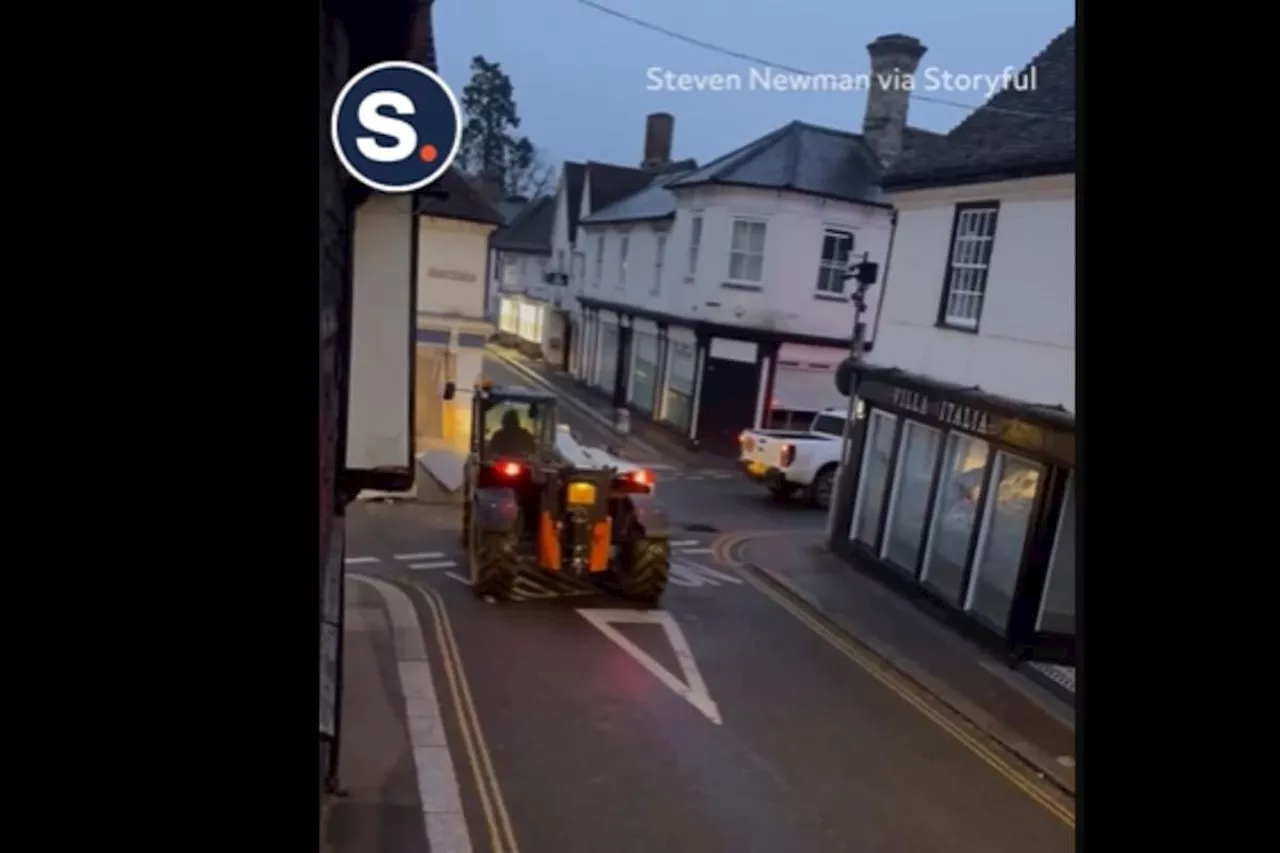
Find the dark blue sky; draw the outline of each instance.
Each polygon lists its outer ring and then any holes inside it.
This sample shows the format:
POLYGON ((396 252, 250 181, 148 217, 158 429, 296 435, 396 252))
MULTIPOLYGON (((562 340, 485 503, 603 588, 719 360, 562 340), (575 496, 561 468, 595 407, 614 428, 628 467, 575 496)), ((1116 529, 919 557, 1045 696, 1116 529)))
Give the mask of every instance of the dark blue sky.
MULTIPOLYGON (((512 80, 523 123, 521 128, 553 161, 590 159, 636 166, 641 158, 644 115, 663 110, 676 116, 674 155, 707 161, 794 119, 860 131, 865 99, 862 92, 647 92, 646 70, 653 67, 689 74, 736 73, 747 79, 754 64, 712 52, 614 18, 573 0, 435 0, 434 21, 441 73, 458 94, 467 81, 470 58, 478 53, 501 64, 512 80)), ((1020 68, 1075 20, 1075 0, 897 0, 891 3, 858 3, 836 0, 598 0, 602 5, 707 42, 816 73, 863 73, 869 69, 865 45, 878 35, 899 31, 918 38, 929 48, 920 65, 958 74, 998 74, 1006 65, 1020 68)), ((912 99, 909 122, 915 126, 945 133, 968 114, 964 109, 912 99)), ((976 105, 985 100, 985 92, 933 91, 921 94, 976 105)))

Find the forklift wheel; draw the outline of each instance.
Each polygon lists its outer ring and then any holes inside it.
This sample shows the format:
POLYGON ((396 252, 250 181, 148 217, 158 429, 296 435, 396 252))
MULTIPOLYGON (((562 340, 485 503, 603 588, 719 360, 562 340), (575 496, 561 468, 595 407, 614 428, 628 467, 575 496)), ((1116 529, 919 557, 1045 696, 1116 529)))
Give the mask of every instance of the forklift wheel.
POLYGON ((625 551, 618 567, 618 582, 624 596, 643 604, 656 606, 666 587, 669 574, 669 546, 667 538, 641 538, 632 541, 625 551))
POLYGON ((474 540, 471 544, 473 590, 477 596, 492 596, 502 599, 509 599, 519 573, 519 562, 515 552, 516 538, 512 533, 486 532, 473 532, 474 540))

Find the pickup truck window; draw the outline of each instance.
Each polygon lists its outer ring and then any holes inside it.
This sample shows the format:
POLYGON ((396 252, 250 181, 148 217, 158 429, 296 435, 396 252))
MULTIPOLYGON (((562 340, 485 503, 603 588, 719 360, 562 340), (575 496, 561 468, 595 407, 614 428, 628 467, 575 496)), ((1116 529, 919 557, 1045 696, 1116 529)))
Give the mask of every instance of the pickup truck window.
POLYGON ((838 437, 843 436, 844 423, 844 419, 829 415, 819 415, 815 419, 811 427, 811 432, 826 434, 838 437))

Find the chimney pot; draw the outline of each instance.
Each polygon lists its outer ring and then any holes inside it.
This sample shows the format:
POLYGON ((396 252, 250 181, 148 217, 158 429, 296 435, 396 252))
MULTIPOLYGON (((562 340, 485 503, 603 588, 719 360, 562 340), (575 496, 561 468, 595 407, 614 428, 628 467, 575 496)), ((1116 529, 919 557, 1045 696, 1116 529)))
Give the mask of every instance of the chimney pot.
POLYGON ((674 116, 668 113, 654 113, 647 116, 646 123, 642 169, 655 170, 663 168, 671 163, 674 127, 674 116))
POLYGON ((909 103, 910 90, 898 81, 915 73, 921 58, 927 49, 918 39, 904 34, 897 33, 880 36, 867 45, 870 61, 871 83, 867 96, 863 127, 863 138, 885 169, 889 168, 902 153, 909 103))

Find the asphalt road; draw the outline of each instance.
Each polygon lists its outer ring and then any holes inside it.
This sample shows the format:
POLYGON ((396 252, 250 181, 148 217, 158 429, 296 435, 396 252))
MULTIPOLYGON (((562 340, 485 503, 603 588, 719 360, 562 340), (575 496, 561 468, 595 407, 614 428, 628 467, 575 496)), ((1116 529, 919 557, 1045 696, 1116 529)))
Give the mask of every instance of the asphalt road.
MULTIPOLYGON (((348 519, 348 571, 391 581, 408 592, 418 611, 457 773, 472 850, 502 853, 654 853, 661 851, 748 853, 900 853, 1065 853, 1075 847, 1072 819, 1045 802, 1054 796, 1026 774, 995 766, 948 723, 864 670, 827 638, 714 558, 711 531, 683 533, 675 540, 673 581, 658 611, 637 611, 582 584, 531 580, 521 585, 521 602, 487 603, 472 595, 456 530, 457 510, 407 505, 357 505, 348 519)), ((722 531, 822 525, 821 513, 775 505, 749 484, 733 478, 673 481, 662 492, 677 522, 704 524, 722 531)), ((565 407, 565 416, 588 440, 605 438, 598 427, 565 407)), ((504 381, 501 365, 489 365, 495 380, 504 381)))

